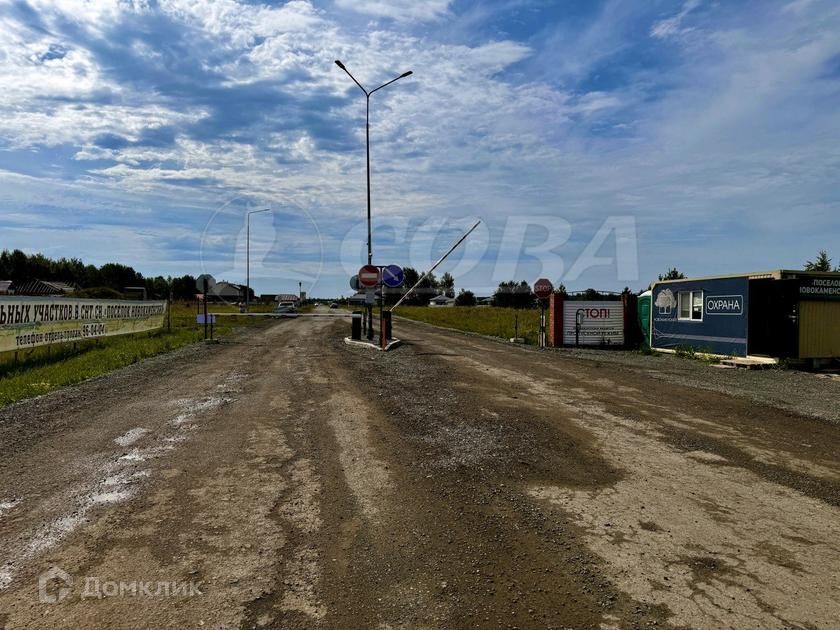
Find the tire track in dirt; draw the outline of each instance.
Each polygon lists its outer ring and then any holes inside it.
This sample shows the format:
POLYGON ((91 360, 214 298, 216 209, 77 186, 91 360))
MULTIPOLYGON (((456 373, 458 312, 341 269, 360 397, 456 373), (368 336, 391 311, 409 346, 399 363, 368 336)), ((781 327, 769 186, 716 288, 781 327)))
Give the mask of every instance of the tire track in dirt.
MULTIPOLYGON (((512 385, 524 396, 522 405, 540 411, 566 426, 571 423, 592 431, 598 451, 621 472, 620 478, 604 487, 575 488, 565 484, 538 483, 527 488, 533 498, 560 507, 583 529, 585 544, 603 559, 606 572, 626 594, 652 605, 667 606, 669 621, 694 627, 833 627, 840 611, 836 603, 840 554, 837 544, 838 512, 834 505, 836 468, 819 455, 814 471, 827 466, 826 475, 819 478, 801 473, 808 465, 806 449, 798 451, 797 469, 773 470, 748 454, 771 449, 776 425, 768 421, 752 445, 746 432, 738 432, 738 446, 705 449, 713 441, 694 431, 695 438, 676 446, 671 425, 657 419, 669 417, 666 402, 676 391, 707 402, 703 407, 695 406, 693 416, 681 415, 682 431, 691 435, 692 418, 707 432, 713 429, 703 418, 729 417, 737 427, 743 402, 716 395, 626 377, 622 371, 604 378, 604 370, 512 349, 503 362, 493 360, 498 352, 482 353, 483 345, 473 339, 462 348, 451 336, 442 342, 425 331, 416 336, 418 347, 440 349, 443 360, 455 366, 465 381, 476 387, 475 375, 512 385), (661 396, 662 388, 670 389, 670 396, 661 396), (799 490, 814 495, 817 500, 802 495, 799 490)), ((805 421, 830 439, 822 449, 837 447, 837 430, 824 423, 805 421)), ((778 431, 783 450, 796 441, 789 426, 778 431)), ((761 410, 785 417, 789 414, 753 405, 761 410)), ((500 389, 496 399, 504 399, 507 393, 500 389)))

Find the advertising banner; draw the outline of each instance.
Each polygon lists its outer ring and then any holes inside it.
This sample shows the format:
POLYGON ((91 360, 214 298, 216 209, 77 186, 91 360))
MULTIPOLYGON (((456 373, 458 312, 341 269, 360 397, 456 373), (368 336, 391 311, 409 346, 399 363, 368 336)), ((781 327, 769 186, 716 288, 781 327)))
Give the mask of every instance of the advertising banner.
POLYGON ((0 352, 30 348, 38 346, 153 330, 162 327, 166 312, 166 301, 133 301, 11 296, 0 298, 0 352))
POLYGON ((574 345, 578 343, 582 345, 624 345, 624 322, 623 303, 619 301, 580 301, 568 300, 563 303, 563 345, 574 345), (576 329, 579 322, 580 330, 576 329))

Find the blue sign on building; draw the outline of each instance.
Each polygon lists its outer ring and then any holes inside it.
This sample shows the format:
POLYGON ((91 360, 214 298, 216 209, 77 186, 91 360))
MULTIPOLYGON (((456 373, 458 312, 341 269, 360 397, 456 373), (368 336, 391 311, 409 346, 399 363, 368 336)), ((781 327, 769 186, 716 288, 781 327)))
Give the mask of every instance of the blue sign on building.
POLYGON ((744 310, 744 295, 708 295, 704 296, 705 312, 710 315, 742 315, 744 310))

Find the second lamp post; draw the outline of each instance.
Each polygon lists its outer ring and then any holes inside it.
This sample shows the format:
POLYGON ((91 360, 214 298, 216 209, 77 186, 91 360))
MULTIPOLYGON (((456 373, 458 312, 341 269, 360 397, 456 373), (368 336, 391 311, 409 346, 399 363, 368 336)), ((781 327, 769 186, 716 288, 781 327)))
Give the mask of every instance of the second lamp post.
POLYGON ((247 212, 246 226, 246 284, 245 307, 245 312, 249 312, 250 300, 250 222, 250 218, 252 214, 268 212, 272 209, 266 208, 264 209, 255 210, 247 212))

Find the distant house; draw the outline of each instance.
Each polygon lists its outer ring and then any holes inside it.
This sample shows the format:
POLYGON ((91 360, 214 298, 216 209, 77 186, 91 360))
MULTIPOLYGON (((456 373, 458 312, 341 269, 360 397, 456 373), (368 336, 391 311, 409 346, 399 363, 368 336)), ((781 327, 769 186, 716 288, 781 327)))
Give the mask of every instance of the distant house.
POLYGON ((246 289, 244 286, 224 281, 218 281, 209 290, 207 296, 209 300, 239 302, 245 300, 245 295, 246 289))
POLYGON ((0 281, 0 295, 12 295, 14 292, 13 286, 13 282, 9 280, 0 281))
POLYGON ((476 305, 481 306, 492 306, 494 301, 493 296, 487 296, 485 297, 476 297, 476 305))
POLYGON ((273 303, 279 303, 278 296, 280 294, 260 294, 259 299, 260 302, 268 304, 273 303))
POLYGON ((300 298, 298 294, 277 294, 277 303, 290 302, 298 302, 300 298))
POLYGON ((33 280, 20 284, 15 284, 14 291, 16 295, 35 296, 67 296, 78 290, 78 286, 74 284, 58 281, 33 280))
POLYGON ((446 295, 439 295, 429 301, 429 306, 438 307, 447 307, 454 306, 455 302, 454 298, 447 297, 446 295))

